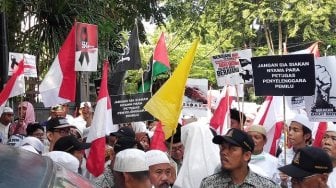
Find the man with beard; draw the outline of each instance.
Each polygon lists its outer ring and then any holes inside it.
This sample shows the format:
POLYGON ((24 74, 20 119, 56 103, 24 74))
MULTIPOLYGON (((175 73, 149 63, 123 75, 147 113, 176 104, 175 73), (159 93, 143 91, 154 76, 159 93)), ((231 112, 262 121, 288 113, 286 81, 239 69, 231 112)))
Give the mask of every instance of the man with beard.
POLYGON ((153 188, 169 188, 170 186, 169 179, 172 175, 172 170, 169 158, 168 157, 165 153, 159 150, 151 150, 146 152, 146 161, 149 167, 149 175, 151 183, 153 186, 153 188))
POLYGON ((213 138, 213 143, 218 144, 220 148, 221 171, 203 179, 201 183, 201 188, 208 188, 231 187, 238 187, 242 188, 249 187, 256 187, 271 188, 278 187, 275 183, 270 180, 255 173, 249 169, 248 164, 251 159, 251 156, 254 149, 254 143, 251 137, 247 133, 243 131, 238 129, 232 128, 223 136, 218 135, 213 138))
POLYGON ((329 156, 332 162, 333 166, 333 170, 329 175, 328 181, 327 184, 330 188, 336 188, 336 124, 335 126, 332 122, 328 123, 328 127, 324 136, 322 140, 322 148, 329 156))

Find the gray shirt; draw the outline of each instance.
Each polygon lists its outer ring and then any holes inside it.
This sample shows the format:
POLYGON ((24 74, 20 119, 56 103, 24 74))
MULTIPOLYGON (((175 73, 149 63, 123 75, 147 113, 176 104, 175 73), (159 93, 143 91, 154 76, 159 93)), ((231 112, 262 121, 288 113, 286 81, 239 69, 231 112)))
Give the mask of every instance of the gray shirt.
POLYGON ((255 173, 250 170, 249 171, 243 183, 239 185, 235 184, 234 183, 231 178, 228 172, 224 170, 220 171, 222 172, 217 173, 205 178, 202 180, 200 188, 276 188, 280 186, 278 185, 271 180, 265 177, 263 177, 255 173))

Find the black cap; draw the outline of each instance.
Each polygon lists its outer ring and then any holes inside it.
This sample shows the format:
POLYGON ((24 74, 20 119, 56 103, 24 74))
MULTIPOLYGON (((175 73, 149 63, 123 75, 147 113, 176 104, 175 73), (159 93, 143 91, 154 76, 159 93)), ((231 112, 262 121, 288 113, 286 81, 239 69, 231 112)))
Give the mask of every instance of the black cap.
POLYGON ((110 135, 120 137, 130 137, 135 139, 135 133, 133 129, 129 127, 122 127, 116 132, 110 133, 110 135))
POLYGON ((214 137, 212 141, 216 144, 221 144, 224 142, 229 143, 233 145, 241 147, 245 150, 253 152, 254 148, 254 142, 252 138, 245 132, 241 130, 234 128, 232 128, 228 130, 228 132, 223 136, 219 135, 215 136, 214 137))
POLYGON ((323 150, 319 148, 313 147, 305 147, 298 150, 293 159, 291 164, 284 166, 279 168, 280 171, 286 174, 291 177, 298 178, 302 178, 313 175, 314 174, 319 174, 328 173, 332 172, 333 168, 332 162, 330 158, 327 153, 323 150))
POLYGON ((174 144, 177 143, 181 142, 181 128, 182 126, 179 122, 176 129, 176 130, 174 135, 173 135, 167 139, 166 138, 166 142, 170 143, 173 136, 173 142, 174 144))
POLYGON ((53 131, 55 129, 61 128, 72 127, 76 127, 74 126, 69 124, 69 123, 66 118, 61 117, 57 117, 55 118, 51 118, 51 119, 47 121, 47 126, 46 124, 47 131, 53 131))
POLYGON ((115 152, 118 153, 120 151, 131 148, 134 148, 136 144, 136 140, 134 138, 128 137, 120 137, 115 144, 114 147, 113 146, 115 152))
POLYGON ((244 124, 246 120, 246 118, 245 114, 235 109, 230 109, 230 118, 236 120, 240 123, 241 121, 240 117, 242 116, 242 120, 244 124))
POLYGON ((66 136, 59 138, 56 142, 54 146, 53 151, 62 151, 66 152, 71 153, 74 151, 79 151, 90 148, 91 144, 92 143, 85 143, 81 142, 76 138, 74 136, 70 135, 71 136, 66 136))

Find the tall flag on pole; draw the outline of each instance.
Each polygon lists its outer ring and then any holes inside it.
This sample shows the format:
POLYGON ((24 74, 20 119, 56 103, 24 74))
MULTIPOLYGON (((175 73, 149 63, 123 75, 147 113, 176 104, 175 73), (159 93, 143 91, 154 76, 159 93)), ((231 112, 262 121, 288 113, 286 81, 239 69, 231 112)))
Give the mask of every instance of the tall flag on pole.
POLYGON ((0 93, 0 114, 2 114, 3 108, 4 108, 6 103, 9 98, 20 95, 24 93, 25 93, 25 89, 24 72, 24 60, 22 59, 19 63, 18 67, 11 77, 7 82, 5 86, 1 92, 0 93))
POLYGON ((136 70, 141 68, 141 61, 139 48, 139 44, 138 33, 137 25, 136 23, 133 29, 126 45, 120 59, 118 61, 116 65, 116 72, 120 72, 130 70, 136 70))
POLYGON ((234 98, 229 95, 229 88, 227 85, 225 93, 225 97, 222 97, 219 104, 212 117, 210 121, 210 125, 217 133, 218 134, 223 135, 228 128, 229 128, 228 123, 228 122, 230 118, 230 108, 234 98))
POLYGON ((112 117, 111 107, 111 103, 107 87, 108 63, 109 62, 105 62, 104 64, 101 84, 96 106, 95 111, 92 122, 92 126, 90 127, 87 139, 87 142, 91 142, 91 148, 89 149, 88 156, 86 164, 87 170, 91 173, 96 177, 103 173, 104 169, 105 159, 105 137, 106 133, 115 132, 118 128, 113 126, 112 117))
POLYGON ((143 87, 142 84, 139 88, 139 91, 142 92, 150 91, 153 79, 155 79, 157 76, 170 70, 170 65, 169 61, 167 48, 165 42, 165 38, 164 33, 162 33, 157 44, 152 57, 151 57, 147 70, 146 69, 143 75, 144 85, 143 87))
POLYGON ((68 102, 75 101, 76 89, 76 83, 75 60, 75 26, 73 26, 65 41, 61 47, 59 52, 39 87, 39 91, 42 97, 43 102, 45 107, 53 106, 59 104, 63 104, 68 102))
POLYGON ((136 70, 141 68, 141 60, 139 48, 138 31, 136 23, 133 29, 127 42, 123 52, 120 57, 116 64, 112 63, 114 67, 112 72, 110 74, 109 72, 108 80, 108 84, 109 94, 114 95, 119 95, 123 93, 123 81, 127 70, 136 70))
POLYGON ((199 39, 196 39, 186 55, 181 61, 172 75, 165 83, 152 97, 146 104, 143 108, 147 111, 162 122, 165 135, 166 139, 170 137, 175 130, 178 123, 178 119, 182 109, 182 105, 186 82, 191 68, 199 41, 199 39))

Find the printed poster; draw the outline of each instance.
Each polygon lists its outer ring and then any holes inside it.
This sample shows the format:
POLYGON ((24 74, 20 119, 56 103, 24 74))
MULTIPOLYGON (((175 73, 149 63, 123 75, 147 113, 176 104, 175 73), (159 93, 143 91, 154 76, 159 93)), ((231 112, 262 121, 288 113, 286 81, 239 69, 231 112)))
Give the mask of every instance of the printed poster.
POLYGON ((235 51, 233 52, 220 54, 212 57, 212 63, 214 67, 216 77, 218 86, 233 85, 235 85, 245 83, 252 83, 253 78, 251 60, 252 55, 252 51, 251 49, 247 49, 245 50, 235 51))
POLYGON ((208 80, 206 79, 196 79, 188 78, 185 88, 185 93, 183 101, 183 105, 182 114, 185 115, 191 114, 200 117, 205 117, 207 116, 208 104, 208 99, 207 95, 208 91, 208 80))
POLYGON ((32 77, 36 78, 37 77, 36 60, 36 56, 28 54, 18 53, 13 52, 9 52, 9 59, 8 74, 10 77, 13 73, 13 70, 15 70, 21 60, 24 59, 24 76, 27 77, 32 77))
POLYGON ((77 22, 76 25, 76 42, 75 67, 75 71, 97 71, 98 53, 98 29, 97 25, 94 25, 85 23, 81 23, 77 22))
POLYGON ((318 122, 325 121, 336 121, 336 75, 336 56, 325 56, 316 58, 315 67, 316 76, 315 74, 316 83, 315 92, 313 96, 305 97, 305 101, 307 113, 310 120, 318 122))

